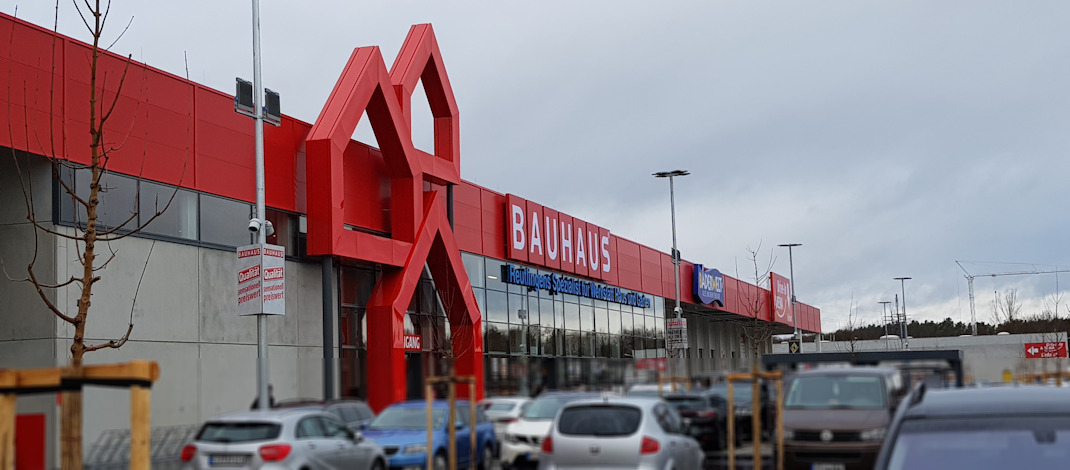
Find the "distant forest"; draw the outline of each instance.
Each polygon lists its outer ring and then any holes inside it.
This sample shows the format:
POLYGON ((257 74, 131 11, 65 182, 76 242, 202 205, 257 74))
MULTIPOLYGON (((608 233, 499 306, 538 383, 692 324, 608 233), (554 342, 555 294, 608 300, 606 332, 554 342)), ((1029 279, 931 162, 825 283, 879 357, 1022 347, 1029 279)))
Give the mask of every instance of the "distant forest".
MULTIPOLYGON (((977 335, 993 335, 999 332, 1005 332, 1013 334, 1063 332, 1070 331, 1070 318, 1043 318, 1039 316, 1032 318, 1011 320, 995 325, 983 322, 977 322, 977 335)), ((931 321, 919 322, 915 320, 908 323, 908 335, 915 338, 936 337, 952 337, 971 333, 970 324, 946 318, 939 322, 931 321)), ((885 334, 885 325, 869 325, 851 329, 846 327, 826 335, 826 339, 844 341, 852 339, 859 340, 875 340, 885 334)), ((899 323, 888 324, 887 334, 896 335, 899 331, 899 323)))

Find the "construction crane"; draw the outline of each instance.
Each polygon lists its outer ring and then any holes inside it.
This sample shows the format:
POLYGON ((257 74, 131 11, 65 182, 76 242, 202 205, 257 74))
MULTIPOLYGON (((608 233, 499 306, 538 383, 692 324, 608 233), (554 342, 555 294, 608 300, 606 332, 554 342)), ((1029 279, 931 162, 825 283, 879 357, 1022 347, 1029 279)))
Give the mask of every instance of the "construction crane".
POLYGON ((972 335, 977 336, 977 328, 975 306, 975 299, 973 282, 975 277, 993 277, 1006 276, 1029 275, 1048 274, 1066 272, 1070 272, 1070 269, 1040 270, 1034 269, 1030 271, 1003 272, 1001 273, 991 273, 976 275, 970 274, 963 265, 961 261, 955 261, 964 272, 968 283, 971 317, 971 329, 972 335))

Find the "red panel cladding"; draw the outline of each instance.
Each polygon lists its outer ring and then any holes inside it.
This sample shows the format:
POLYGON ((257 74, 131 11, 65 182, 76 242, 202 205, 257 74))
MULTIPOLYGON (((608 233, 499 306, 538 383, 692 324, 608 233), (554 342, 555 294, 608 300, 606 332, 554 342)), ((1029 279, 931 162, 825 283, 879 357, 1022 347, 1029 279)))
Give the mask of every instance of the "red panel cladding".
POLYGON ((526 201, 527 225, 526 223, 528 248, 527 250, 528 262, 540 266, 545 265, 546 241, 546 236, 543 219, 543 206, 530 201, 526 201))
POLYGON ((390 181, 382 156, 372 148, 359 142, 351 141, 347 147, 342 162, 346 184, 344 185, 345 201, 359 201, 359 203, 345 204, 343 208, 344 214, 343 223, 380 232, 390 233, 390 181))
POLYGON ((558 224, 561 247, 560 260, 559 266, 561 271, 568 273, 575 273, 575 255, 576 251, 575 242, 575 234, 574 219, 570 216, 562 212, 558 213, 559 220, 558 224))
POLYGON ((543 220, 541 226, 545 253, 544 260, 544 264, 548 269, 561 270, 561 250, 560 215, 556 210, 545 207, 542 208, 543 220))
POLYGON ((282 119, 279 127, 265 125, 265 170, 266 204, 271 207, 292 211, 296 210, 296 195, 295 176, 297 165, 297 153, 304 138, 294 139, 295 122, 291 119, 282 119))
POLYGON ((506 196, 506 202, 504 211, 506 218, 503 228, 505 235, 506 245, 505 249, 508 259, 527 262, 529 258, 528 247, 530 243, 530 223, 526 200, 517 196, 510 194, 506 196))
POLYGON ((197 151, 197 162, 194 175, 198 189, 214 194, 251 202, 255 201, 255 142, 252 135, 254 130, 253 125, 249 118, 233 112, 233 103, 227 108, 220 102, 218 93, 199 87, 195 92, 197 115, 194 144, 197 151), (237 175, 250 175, 245 177, 237 177, 237 175))
POLYGON ((454 187, 454 234, 457 240, 458 247, 462 251, 474 253, 482 253, 481 213, 480 206, 480 188, 467 182, 462 182, 454 187))
POLYGON ((694 265, 693 263, 681 260, 680 272, 681 298, 684 299, 683 302, 692 303, 699 303, 695 300, 694 289, 694 265))
MULTIPOLYGON (((660 260, 662 269, 661 275, 662 283, 661 288, 656 295, 660 295, 666 298, 675 298, 675 279, 673 271, 672 257, 669 254, 661 253, 662 255, 660 260)), ((685 287, 681 280, 681 302, 685 302, 687 298, 685 287)))
POLYGON ((601 229, 600 236, 605 244, 600 247, 600 252, 604 250, 603 255, 604 257, 602 266, 603 276, 603 281, 611 285, 618 285, 618 278, 619 264, 616 246, 617 237, 613 236, 608 229, 601 229))
POLYGON ((42 412, 37 414, 17 414, 15 421, 15 428, 14 445, 16 450, 14 462, 16 468, 22 470, 46 470, 46 419, 42 412))
POLYGON ((618 278, 617 285, 623 288, 642 291, 642 267, 640 257, 640 246, 634 242, 619 237, 615 237, 618 267, 617 268, 618 278))
POLYGON ((587 247, 587 227, 586 222, 573 217, 573 228, 571 232, 573 239, 572 241, 574 254, 574 264, 573 271, 576 275, 587 277, 589 276, 588 259, 589 255, 587 247))
POLYGON ((642 283, 642 292, 657 293, 662 291, 662 274, 661 257, 663 254, 651 248, 640 245, 640 256, 642 283))
POLYGON ((506 249, 507 237, 506 233, 505 196, 481 188, 482 233, 483 237, 483 255, 500 259, 506 259, 506 249))
POLYGON ((599 280, 603 278, 600 234, 604 230, 595 225, 588 223, 586 229, 586 243, 589 271, 589 277, 599 280))

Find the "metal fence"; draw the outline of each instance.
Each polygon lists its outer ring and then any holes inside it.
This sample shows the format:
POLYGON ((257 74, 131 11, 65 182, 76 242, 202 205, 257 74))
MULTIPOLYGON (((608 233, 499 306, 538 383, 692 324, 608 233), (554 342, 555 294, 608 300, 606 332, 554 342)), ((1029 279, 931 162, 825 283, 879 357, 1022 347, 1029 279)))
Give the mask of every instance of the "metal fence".
MULTIPOLYGON (((104 431, 90 448, 83 465, 86 470, 108 470, 129 468, 130 452, 130 429, 116 429, 104 431)), ((151 430, 150 452, 153 469, 177 469, 181 466, 180 457, 183 446, 191 441, 200 426, 194 425, 155 427, 151 430)))

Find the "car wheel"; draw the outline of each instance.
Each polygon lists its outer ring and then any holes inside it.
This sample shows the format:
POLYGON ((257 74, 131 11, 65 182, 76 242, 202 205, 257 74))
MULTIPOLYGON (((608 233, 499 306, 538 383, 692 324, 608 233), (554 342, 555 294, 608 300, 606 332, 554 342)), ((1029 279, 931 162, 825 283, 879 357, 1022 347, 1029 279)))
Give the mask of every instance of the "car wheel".
POLYGON ((385 470, 386 466, 384 462, 381 460, 376 460, 373 464, 371 468, 371 470, 385 470))
POLYGON ((482 458, 478 463, 480 470, 491 470, 493 463, 494 456, 489 446, 484 446, 482 453, 482 458))
POLYGON ((443 452, 439 452, 435 454, 433 461, 433 470, 448 470, 449 466, 446 456, 443 452))

